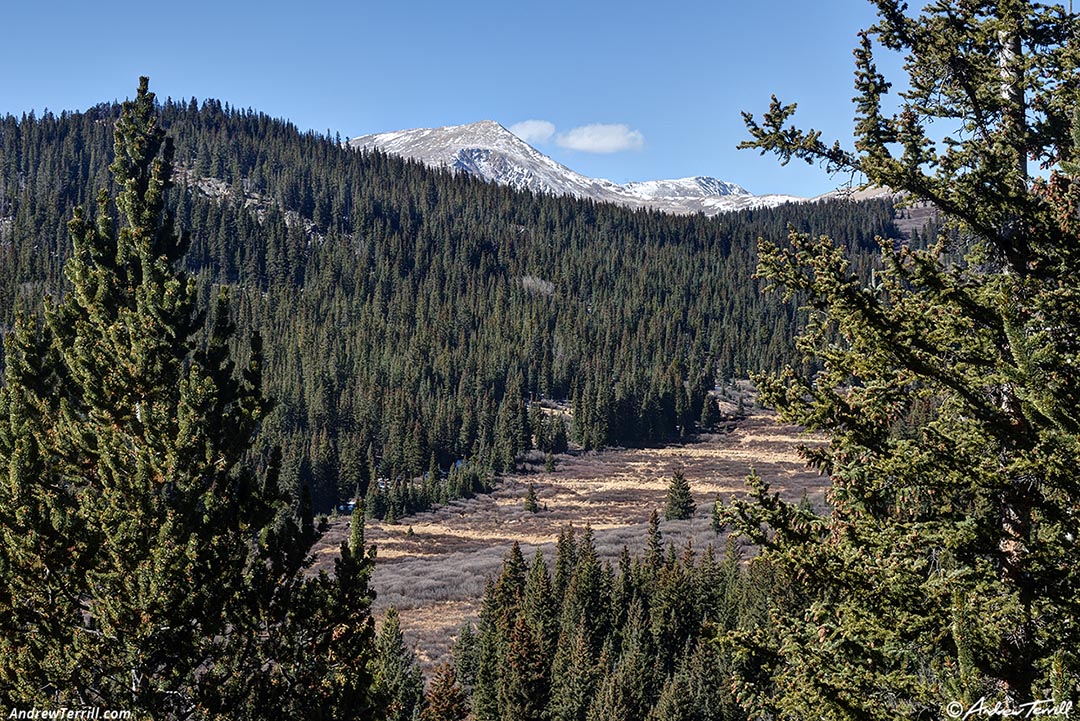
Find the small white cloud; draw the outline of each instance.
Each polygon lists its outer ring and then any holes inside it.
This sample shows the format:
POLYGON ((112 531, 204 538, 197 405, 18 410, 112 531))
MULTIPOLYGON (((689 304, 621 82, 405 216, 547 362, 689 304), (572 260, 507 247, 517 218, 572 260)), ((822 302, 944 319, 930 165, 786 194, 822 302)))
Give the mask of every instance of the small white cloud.
POLYGON ((510 126, 509 131, 527 143, 544 143, 550 140, 555 132, 555 125, 549 121, 532 119, 523 121, 510 126))
POLYGON ((629 150, 640 150, 644 144, 644 137, 639 131, 630 129, 626 124, 590 124, 575 128, 565 133, 558 134, 555 142, 561 147, 574 150, 593 153, 611 153, 629 150))

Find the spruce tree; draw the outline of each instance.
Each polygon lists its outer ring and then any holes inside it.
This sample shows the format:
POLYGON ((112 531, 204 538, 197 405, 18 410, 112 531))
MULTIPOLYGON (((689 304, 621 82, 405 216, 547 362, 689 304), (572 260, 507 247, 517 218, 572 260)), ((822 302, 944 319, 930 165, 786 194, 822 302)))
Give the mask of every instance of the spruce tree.
POLYGON ((713 532, 718 535, 722 532, 724 526, 723 519, 723 505, 718 493, 712 505, 710 512, 710 527, 713 532))
POLYGON ((527 493, 523 503, 525 510, 531 513, 537 513, 540 509, 534 485, 531 481, 528 485, 527 493))
POLYGON ((363 546, 344 546, 339 579, 304 578, 302 535, 290 506, 278 489, 276 455, 261 478, 244 461, 268 405, 261 393, 261 343, 252 337, 250 362, 238 372, 228 350, 233 332, 227 296, 220 295, 200 343, 194 342, 205 321, 197 306, 195 283, 179 268, 188 243, 164 208, 164 196, 171 183, 173 145, 157 122, 153 95, 143 77, 135 100, 125 103, 114 133, 116 202, 102 189, 93 221, 77 209, 69 227, 74 248, 66 270, 71 286, 58 303, 46 302, 44 327, 24 316, 6 339, 5 382, 0 394, 0 460, 7 479, 0 491, 0 690, 5 706, 74 707, 94 705, 156 718, 259 718, 270 711, 366 718, 373 711, 366 667, 370 647, 367 582, 371 560, 363 546), (307 626, 297 634, 296 616, 303 615, 307 626), (349 631, 332 633, 343 622, 349 631))
POLYGON ((556 602, 561 606, 566 589, 570 581, 577 563, 577 544, 575 540, 573 527, 569 525, 561 529, 556 544, 556 557, 554 566, 553 587, 556 602))
POLYGON ((759 274, 767 283, 803 298, 812 312, 799 346, 822 370, 810 379, 790 370, 778 377, 757 378, 764 402, 776 406, 782 419, 830 434, 829 446, 807 453, 813 465, 831 477, 829 516, 780 501, 758 478, 751 484, 755 503, 733 503, 727 516, 806 597, 792 607, 770 602, 776 632, 736 633, 731 638, 741 649, 740 695, 758 714, 877 719, 937 717, 951 700, 966 705, 982 698, 1011 707, 1046 698, 1076 702, 1080 693, 1080 570, 1074 541, 1080 534, 1080 420, 1080 348, 1075 339, 1080 326, 1078 186, 1073 163, 1080 155, 1070 124, 1077 107, 1076 75, 1080 62, 1076 17, 1060 7, 1013 1, 933 4, 916 17, 893 0, 877 0, 880 18, 856 48, 857 138, 853 152, 787 125, 795 107, 775 101, 760 125, 748 115, 752 147, 853 172, 938 209, 944 231, 927 249, 881 238, 881 267, 870 280, 853 269, 848 254, 828 239, 792 233, 786 244, 763 243, 759 274), (874 54, 881 48, 906 56, 907 86, 894 115, 883 109, 890 86, 875 65, 874 54), (1029 159, 1042 164, 1046 177, 1029 176, 1029 159))
POLYGON ((553 663, 551 695, 547 710, 548 717, 553 721, 585 721, 597 683, 597 670, 590 646, 585 620, 580 618, 564 624, 553 663))
POLYGON ((248 574, 253 600, 246 608, 237 605, 230 618, 232 632, 222 639, 221 661, 207 668, 199 679, 206 691, 202 704, 209 718, 265 718, 268 714, 350 719, 383 718, 387 701, 377 688, 373 674, 374 626, 369 609, 374 596, 369 586, 376 549, 365 544, 364 510, 361 505, 353 513, 349 540, 341 544, 333 574, 307 575, 307 550, 299 543, 300 531, 292 517, 279 515, 274 523, 263 530, 257 561, 248 574))
POLYGON ((672 476, 668 486, 664 516, 665 520, 682 520, 692 518, 695 508, 689 484, 681 469, 676 469, 672 476))
POLYGON ((568 448, 568 444, 569 440, 565 421, 560 415, 556 414, 551 417, 552 426, 551 439, 551 451, 554 453, 565 453, 568 448))
POLYGON ((526 619, 536 638, 548 667, 550 666, 558 638, 558 611, 557 600, 554 595, 551 577, 542 552, 537 548, 525 582, 523 611, 526 619))
POLYGON ((410 721, 420 712, 424 696, 424 687, 422 674, 414 652, 405 645, 397 610, 392 606, 387 610, 382 626, 376 640, 376 655, 374 661, 374 674, 378 690, 385 702, 385 716, 388 721, 410 721))
POLYGON ((641 602, 637 599, 628 611, 628 623, 624 631, 624 638, 619 658, 599 684, 587 717, 589 721, 645 721, 650 709, 656 701, 655 694, 654 672, 647 629, 647 613, 643 608, 641 602))
POLYGON ((436 668, 430 687, 426 695, 426 705, 419 717, 419 721, 464 721, 468 714, 468 706, 465 694, 458 682, 452 664, 443 664, 436 668))
POLYGON ((685 673, 679 672, 668 677, 657 700, 656 705, 649 711, 648 721, 692 721, 703 716, 696 706, 689 680, 685 673))
POLYGON ((512 618, 522 604, 524 594, 528 567, 521 552, 519 543, 515 541, 510 550, 504 558, 503 566, 499 578, 495 581, 493 597, 495 618, 501 630, 507 633, 512 626, 512 618))
POLYGON ((519 615, 513 624, 508 637, 498 696, 500 721, 542 721, 550 690, 550 679, 547 669, 550 662, 545 656, 540 634, 528 624, 524 615, 519 615))
POLYGON ((719 653, 718 645, 702 637, 695 644, 688 643, 680 657, 677 670, 667 678, 655 705, 650 710, 648 721, 689 721, 699 719, 722 721, 735 721, 747 718, 745 713, 738 708, 730 692, 730 660, 719 653))
POLYGON ((475 681, 477 664, 478 644, 477 638, 471 623, 466 622, 461 628, 458 636, 455 640, 452 650, 452 655, 454 663, 455 676, 467 694, 471 694, 472 687, 475 681))
POLYGON ((702 396, 701 408, 698 419, 698 425, 704 431, 710 431, 720 418, 719 408, 716 399, 711 395, 707 393, 702 396))
POLYGON ((496 598, 495 582, 489 581, 485 593, 476 643, 475 658, 475 675, 470 697, 471 712, 478 721, 499 721, 499 700, 498 696, 502 671, 502 657, 505 637, 500 633, 500 622, 505 616, 496 598))
POLYGON ((597 555, 593 533, 590 526, 586 527, 577 543, 577 559, 575 568, 564 596, 563 607, 563 614, 572 619, 581 618, 587 619, 587 633, 593 653, 598 653, 603 642, 604 637, 610 629, 609 607, 603 569, 597 555))

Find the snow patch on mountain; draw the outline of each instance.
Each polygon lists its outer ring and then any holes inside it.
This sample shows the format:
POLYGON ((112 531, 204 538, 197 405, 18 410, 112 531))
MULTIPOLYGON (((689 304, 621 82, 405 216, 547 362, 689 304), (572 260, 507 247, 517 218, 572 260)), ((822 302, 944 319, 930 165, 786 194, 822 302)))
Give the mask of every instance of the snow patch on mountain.
POLYGON ((351 139, 347 145, 357 149, 374 149, 412 159, 430 166, 446 168, 523 190, 609 202, 636 208, 649 208, 680 214, 700 212, 711 215, 733 210, 774 206, 789 202, 802 202, 806 199, 784 195, 753 195, 736 184, 704 176, 679 179, 633 182, 622 185, 603 179, 595 179, 579 174, 538 151, 495 121, 486 120, 476 123, 438 128, 425 128, 366 135, 351 139))

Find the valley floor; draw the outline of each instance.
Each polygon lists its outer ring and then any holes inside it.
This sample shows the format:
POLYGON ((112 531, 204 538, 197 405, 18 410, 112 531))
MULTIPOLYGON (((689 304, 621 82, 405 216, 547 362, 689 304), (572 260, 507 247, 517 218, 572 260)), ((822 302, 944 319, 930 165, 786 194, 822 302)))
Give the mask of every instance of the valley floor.
MULTIPOLYGON (((476 619, 486 580, 495 575, 512 542, 519 542, 527 561, 538 547, 553 563, 556 538, 567 524, 579 529, 591 524, 600 559, 616 562, 624 544, 634 556, 642 551, 652 509, 663 511, 668 482, 674 470, 681 467, 691 486, 698 510, 691 520, 662 522, 661 532, 680 551, 689 538, 699 551, 709 544, 722 545, 709 526, 712 504, 717 495, 724 500, 745 492, 744 480, 752 467, 784 498, 798 501, 805 493, 816 507, 822 506, 827 479, 808 469, 796 450, 800 444, 813 445, 822 441, 793 426, 779 424, 772 413, 755 410, 748 418, 729 424, 729 433, 704 434, 693 442, 648 449, 612 449, 561 455, 555 471, 521 473, 504 477, 494 493, 451 503, 436 510, 409 517, 394 526, 368 520, 367 540, 378 545, 378 561, 372 584, 376 590, 375 615, 378 620, 391 604, 401 611, 401 626, 425 669, 450 659, 450 648, 463 622, 476 619), (533 483, 542 510, 534 515, 523 508, 529 482, 533 483)), ((332 571, 336 551, 349 533, 348 517, 332 518, 330 528, 316 547, 316 567, 332 571)))

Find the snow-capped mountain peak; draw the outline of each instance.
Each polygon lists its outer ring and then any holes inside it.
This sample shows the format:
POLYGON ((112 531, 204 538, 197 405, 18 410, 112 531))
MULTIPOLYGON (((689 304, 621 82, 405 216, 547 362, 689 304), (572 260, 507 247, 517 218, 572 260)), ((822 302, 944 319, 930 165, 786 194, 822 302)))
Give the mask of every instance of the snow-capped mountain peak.
POLYGON ((634 182, 620 185, 608 180, 592 178, 579 174, 533 148, 494 120, 486 120, 463 125, 405 130, 361 136, 350 140, 349 146, 359 149, 376 148, 383 152, 409 158, 433 167, 445 167, 523 190, 558 195, 564 195, 636 207, 649 207, 668 212, 681 213, 703 212, 710 215, 734 209, 777 205, 803 199, 790 196, 754 196, 738 185, 713 178, 701 176, 681 179, 634 182))
POLYGON ((614 183, 592 179, 574 172, 533 148, 495 121, 486 120, 469 124, 429 129, 425 128, 362 136, 349 141, 350 146, 356 148, 377 148, 384 152, 413 159, 433 167, 445 167, 524 190, 577 197, 595 197, 603 194, 614 183))
POLYGON ((698 176, 673 180, 661 180, 637 182, 631 182, 622 186, 626 192, 648 199, 657 198, 683 198, 690 197, 699 198, 705 196, 750 195, 746 190, 736 184, 723 181, 710 177, 698 176))

